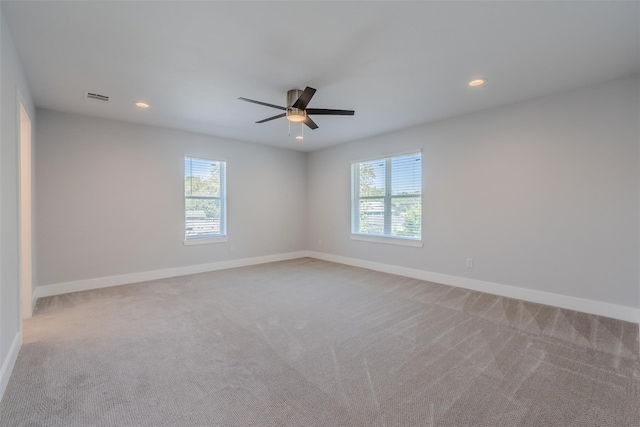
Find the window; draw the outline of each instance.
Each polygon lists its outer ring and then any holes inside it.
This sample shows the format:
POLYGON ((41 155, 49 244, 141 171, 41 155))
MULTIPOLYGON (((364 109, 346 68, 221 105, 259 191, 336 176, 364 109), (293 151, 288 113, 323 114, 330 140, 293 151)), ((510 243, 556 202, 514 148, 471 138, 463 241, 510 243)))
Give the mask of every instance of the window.
POLYGON ((226 241, 226 162, 185 157, 184 164, 185 212, 185 244, 210 243, 218 241, 226 241))
MULTIPOLYGON (((358 239, 358 236, 374 236, 419 241, 421 240, 422 199, 421 195, 422 183, 422 163, 421 152, 405 155, 352 163, 351 168, 352 200, 351 230, 353 238, 357 240, 372 240, 370 239, 358 239)), ((389 241, 387 239, 373 241, 389 241)))

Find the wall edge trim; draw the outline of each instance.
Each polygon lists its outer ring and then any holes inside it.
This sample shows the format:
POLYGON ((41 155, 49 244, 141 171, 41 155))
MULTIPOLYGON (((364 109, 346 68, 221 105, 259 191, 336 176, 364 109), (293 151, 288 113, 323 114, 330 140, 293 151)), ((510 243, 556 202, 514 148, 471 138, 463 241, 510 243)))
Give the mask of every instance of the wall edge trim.
POLYGON ((0 401, 3 396, 9 381, 10 377, 15 365, 20 349, 22 345, 22 332, 17 332, 14 338, 6 358, 3 362, 2 367, 0 371, 0 401))

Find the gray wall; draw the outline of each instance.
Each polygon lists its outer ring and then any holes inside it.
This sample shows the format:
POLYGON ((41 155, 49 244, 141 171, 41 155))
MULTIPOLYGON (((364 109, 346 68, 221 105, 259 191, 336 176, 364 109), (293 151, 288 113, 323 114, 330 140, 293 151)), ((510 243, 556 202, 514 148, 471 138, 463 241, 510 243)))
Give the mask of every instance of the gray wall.
POLYGON ((36 177, 38 242, 37 249, 39 285, 44 285, 239 259, 305 250, 306 158, 304 153, 177 131, 38 109, 36 156, 38 160, 36 177), (185 156, 227 160, 228 220, 229 242, 203 245, 184 246, 183 160, 185 156))
MULTIPOLYGON (((12 343, 21 329, 19 266, 18 214, 19 158, 19 126, 20 116, 19 112, 18 89, 21 94, 32 123, 35 119, 35 111, 19 60, 15 50, 14 44, 3 16, 0 16, 0 154, 0 352, 0 367, 6 363, 12 343)), ((8 378, 2 377, 2 384, 8 378)))
POLYGON ((319 252, 564 295, 632 307, 639 307, 639 140, 638 119, 640 111, 637 75, 508 106, 433 123, 310 153, 308 159, 308 248, 319 252), (423 149, 423 249, 350 240, 349 214, 350 210, 349 161, 417 149, 423 149), (475 259, 473 269, 464 268, 467 257, 475 259))

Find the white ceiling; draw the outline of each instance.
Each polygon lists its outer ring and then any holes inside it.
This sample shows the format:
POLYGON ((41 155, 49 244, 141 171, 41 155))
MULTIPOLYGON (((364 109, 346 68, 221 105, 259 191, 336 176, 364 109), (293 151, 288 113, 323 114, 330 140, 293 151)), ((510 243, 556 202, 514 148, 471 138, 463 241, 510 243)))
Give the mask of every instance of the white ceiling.
POLYGON ((160 126, 307 151, 402 128, 640 72, 640 2, 351 2, 232 2, 138 1, 116 2, 1 1, 37 107, 160 126), (317 108, 355 109, 355 117, 314 116, 319 130, 306 129, 303 143, 288 136, 288 121, 280 119, 257 125, 253 122, 277 114, 281 111, 236 100, 240 96, 285 106, 287 90, 309 86, 318 90, 308 107, 317 108), (107 104, 82 98, 86 90, 111 97, 107 104), (486 86, 470 89, 466 83, 479 75, 488 79, 486 86), (152 105, 148 110, 137 109, 132 102, 143 99, 152 105))

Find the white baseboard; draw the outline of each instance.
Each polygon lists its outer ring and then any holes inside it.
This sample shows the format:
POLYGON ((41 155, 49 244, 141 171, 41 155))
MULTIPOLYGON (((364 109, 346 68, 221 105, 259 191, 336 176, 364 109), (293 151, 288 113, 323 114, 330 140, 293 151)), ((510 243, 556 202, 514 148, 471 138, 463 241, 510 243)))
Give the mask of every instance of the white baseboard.
POLYGON ((294 259, 308 256, 306 251, 287 253, 263 256, 196 265, 120 275, 68 282, 39 286, 35 290, 35 299, 68 293, 148 281, 226 269, 294 259))
POLYGON ((640 324, 640 309, 580 298, 466 278, 353 258, 312 251, 295 252, 181 267, 120 275, 40 286, 34 290, 35 299, 54 295, 167 278, 259 264, 308 257, 419 279, 488 293, 598 315, 640 324))
POLYGON ((306 256, 318 259, 404 276, 477 291, 568 309, 617 319, 640 324, 640 309, 580 298, 534 290, 444 274, 380 263, 335 255, 321 252, 309 251, 306 256))
POLYGON ((22 336, 19 331, 15 336, 6 358, 3 362, 2 367, 0 371, 0 401, 3 396, 7 386, 17 358, 20 349, 22 344, 22 336))

